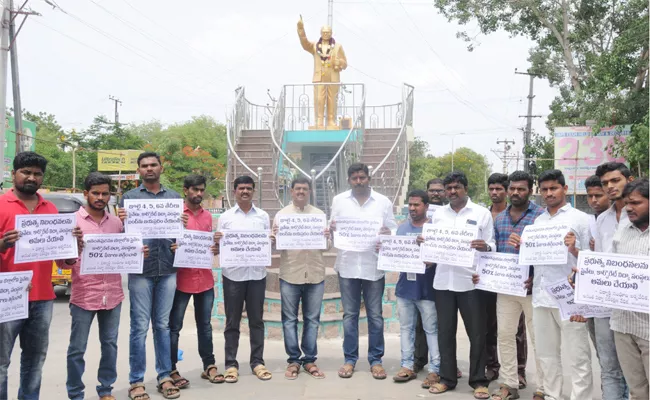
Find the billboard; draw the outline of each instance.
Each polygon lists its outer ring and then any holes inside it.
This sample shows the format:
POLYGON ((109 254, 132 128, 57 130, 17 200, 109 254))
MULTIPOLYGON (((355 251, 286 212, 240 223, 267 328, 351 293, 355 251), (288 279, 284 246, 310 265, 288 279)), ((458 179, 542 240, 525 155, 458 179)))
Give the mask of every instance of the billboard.
MULTIPOLYGON (((5 132, 4 153, 5 157, 4 162, 4 176, 5 188, 11 187, 11 172, 13 168, 13 159, 15 154, 16 144, 15 121, 14 117, 7 117, 5 121, 5 132)), ((35 151, 36 124, 30 121, 23 120, 23 144, 26 150, 35 151)))
POLYGON ((624 157, 615 158, 608 149, 613 144, 616 137, 624 141, 631 132, 631 125, 613 126, 604 128, 595 136, 590 126, 563 127, 555 128, 554 135, 555 167, 563 172, 569 189, 569 193, 574 193, 574 186, 576 194, 586 194, 584 182, 590 176, 594 174, 597 166, 606 162, 616 161, 625 162, 624 157))
POLYGON ((138 167, 137 163, 137 159, 142 150, 99 150, 97 153, 97 166, 98 171, 136 171, 138 167))

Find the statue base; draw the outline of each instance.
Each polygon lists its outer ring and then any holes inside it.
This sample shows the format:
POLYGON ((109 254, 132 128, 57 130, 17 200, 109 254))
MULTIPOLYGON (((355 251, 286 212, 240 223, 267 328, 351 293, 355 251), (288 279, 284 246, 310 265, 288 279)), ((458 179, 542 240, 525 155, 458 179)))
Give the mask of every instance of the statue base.
POLYGON ((341 127, 338 125, 329 125, 325 126, 309 126, 308 130, 341 130, 341 127))

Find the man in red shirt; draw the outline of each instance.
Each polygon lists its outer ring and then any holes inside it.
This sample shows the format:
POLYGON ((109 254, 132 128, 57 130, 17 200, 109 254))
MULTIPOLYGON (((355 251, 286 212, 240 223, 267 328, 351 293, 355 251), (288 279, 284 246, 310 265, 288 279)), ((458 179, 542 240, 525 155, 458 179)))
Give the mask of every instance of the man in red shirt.
MULTIPOLYGON (((218 372, 213 351, 213 344, 211 320, 211 315, 214 299, 214 278, 210 269, 190 268, 179 268, 177 272, 177 279, 176 290, 170 317, 171 354, 172 370, 170 377, 174 380, 174 384, 180 389, 187 388, 190 384, 189 380, 183 377, 177 369, 179 335, 183 325, 184 317, 190 298, 194 297, 195 318, 197 331, 199 353, 203 363, 203 371, 200 378, 206 379, 213 383, 224 383, 224 376, 218 372)), ((184 180, 184 212, 188 217, 185 228, 191 230, 212 232, 212 215, 200 206, 207 186, 205 177, 198 175, 187 175, 184 180)), ((173 251, 178 247, 175 242, 172 246, 173 251)))
MULTIPOLYGON (((55 295, 51 282, 52 260, 26 263, 14 264, 15 243, 20 239, 20 234, 15 228, 15 216, 29 214, 58 214, 57 208, 50 202, 43 199, 37 192, 41 187, 48 160, 35 152, 21 152, 14 157, 12 174, 13 188, 0 197, 0 232, 2 236, 0 240, 0 272, 33 271, 29 298, 28 319, 0 323, 0 399, 9 399, 7 374, 13 348, 17 337, 20 337, 21 354, 20 381, 18 395, 18 399, 39 399, 42 369, 46 356, 49 340, 49 332, 55 295)), ((76 227, 73 233, 79 240, 82 232, 76 227)))

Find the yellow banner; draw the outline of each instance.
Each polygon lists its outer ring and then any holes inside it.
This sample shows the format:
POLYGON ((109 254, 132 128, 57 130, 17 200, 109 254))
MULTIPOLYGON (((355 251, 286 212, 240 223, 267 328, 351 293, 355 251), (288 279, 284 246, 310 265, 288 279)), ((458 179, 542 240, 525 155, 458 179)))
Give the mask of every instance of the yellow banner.
POLYGON ((97 162, 98 166, 98 171, 136 171, 138 167, 137 163, 137 159, 142 150, 101 150, 97 152, 98 160, 97 162))

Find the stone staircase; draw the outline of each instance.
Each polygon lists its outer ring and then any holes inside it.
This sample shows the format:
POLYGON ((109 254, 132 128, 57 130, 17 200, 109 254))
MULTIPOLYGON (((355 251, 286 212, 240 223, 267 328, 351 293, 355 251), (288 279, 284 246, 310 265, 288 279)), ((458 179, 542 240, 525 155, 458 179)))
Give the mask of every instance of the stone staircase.
MULTIPOLYGON (((363 149, 360 161, 365 164, 376 168, 386 155, 393 145, 399 133, 399 128, 388 128, 386 129, 366 129, 364 134, 363 149)), ((387 196, 392 200, 392 196, 399 192, 398 198, 405 195, 395 182, 398 162, 397 157, 390 157, 384 164, 381 169, 374 174, 371 181, 373 189, 387 196), (382 172, 384 176, 382 180, 382 172)))

